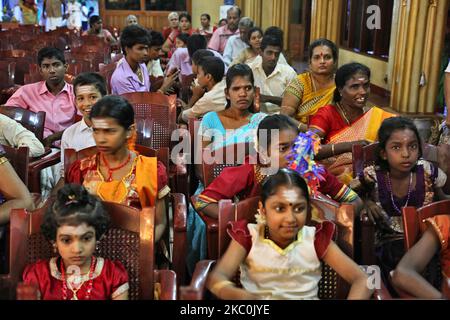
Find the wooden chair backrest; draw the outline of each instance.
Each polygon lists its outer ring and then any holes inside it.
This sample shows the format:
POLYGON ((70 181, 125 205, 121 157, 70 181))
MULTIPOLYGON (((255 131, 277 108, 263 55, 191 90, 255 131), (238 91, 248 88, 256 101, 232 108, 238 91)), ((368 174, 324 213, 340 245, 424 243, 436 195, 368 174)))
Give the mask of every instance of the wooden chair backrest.
POLYGON ((20 107, 10 106, 2 105, 4 106, 0 106, 0 113, 18 122, 27 129, 35 134, 36 138, 43 142, 44 131, 44 127, 46 115, 45 111, 34 112, 20 107))
MULTIPOLYGON (((130 287, 129 294, 130 299, 153 299, 154 255, 154 220, 155 208, 145 208, 140 211, 132 207, 110 202, 102 202, 111 217, 111 226, 100 242, 97 255, 109 259, 121 261, 127 269, 130 287)), ((40 259, 48 259, 55 256, 50 242, 45 239, 40 230, 46 208, 44 207, 31 212, 21 209, 16 209, 11 212, 10 265, 10 278, 14 288, 21 279, 23 270, 27 264, 35 262, 40 259)))

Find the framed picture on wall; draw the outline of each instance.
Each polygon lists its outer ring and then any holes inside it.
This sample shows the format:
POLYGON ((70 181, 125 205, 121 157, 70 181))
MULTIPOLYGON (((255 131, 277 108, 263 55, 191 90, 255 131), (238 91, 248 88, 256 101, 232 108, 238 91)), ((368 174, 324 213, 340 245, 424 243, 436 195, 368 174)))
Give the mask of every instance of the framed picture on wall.
POLYGON ((140 0, 105 0, 105 8, 108 10, 140 10, 140 0))
POLYGON ((158 11, 187 11, 187 7, 186 0, 145 0, 146 6, 145 10, 158 11))

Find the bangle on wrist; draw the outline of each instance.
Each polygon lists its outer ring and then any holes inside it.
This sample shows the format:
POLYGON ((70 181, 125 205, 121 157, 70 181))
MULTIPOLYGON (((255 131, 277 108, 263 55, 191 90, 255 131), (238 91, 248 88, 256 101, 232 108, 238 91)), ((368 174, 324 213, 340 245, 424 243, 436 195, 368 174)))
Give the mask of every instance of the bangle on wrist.
POLYGON ((336 155, 335 154, 335 146, 333 143, 331 146, 332 156, 336 155))

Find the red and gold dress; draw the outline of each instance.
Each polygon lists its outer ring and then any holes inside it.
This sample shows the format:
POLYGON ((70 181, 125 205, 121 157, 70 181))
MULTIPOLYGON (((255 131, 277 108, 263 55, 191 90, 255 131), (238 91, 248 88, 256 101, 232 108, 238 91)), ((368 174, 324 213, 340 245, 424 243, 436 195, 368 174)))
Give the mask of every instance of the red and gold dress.
POLYGON ((93 267, 93 272, 85 275, 82 275, 77 290, 71 290, 72 287, 67 278, 64 286, 61 264, 61 257, 55 257, 48 260, 40 260, 35 263, 28 265, 23 272, 23 280, 25 284, 37 286, 41 300, 109 300, 118 297, 129 289, 128 277, 126 269, 120 261, 113 261, 99 257, 95 258, 95 264, 93 267))
POLYGON ((69 169, 67 180, 70 183, 76 183, 81 184, 92 194, 99 196, 102 200, 125 204, 127 205, 141 208, 155 205, 155 200, 160 199, 167 195, 170 191, 168 184, 168 179, 165 166, 155 158, 138 155, 133 159, 132 167, 128 174, 121 180, 106 181, 99 169, 100 155, 98 152, 97 154, 74 162, 69 169))
MULTIPOLYGON (((259 196, 261 191, 261 183, 265 177, 261 172, 261 167, 257 164, 253 164, 257 161, 247 156, 242 165, 234 167, 225 168, 221 173, 211 184, 207 186, 199 196, 195 205, 195 210, 201 210, 211 203, 217 203, 223 199, 233 199, 237 197, 240 200, 252 197, 259 196)), ((329 196, 338 202, 351 202, 355 200, 358 195, 346 185, 340 182, 331 174, 326 169, 323 175, 324 179, 320 181, 319 192, 329 196)))

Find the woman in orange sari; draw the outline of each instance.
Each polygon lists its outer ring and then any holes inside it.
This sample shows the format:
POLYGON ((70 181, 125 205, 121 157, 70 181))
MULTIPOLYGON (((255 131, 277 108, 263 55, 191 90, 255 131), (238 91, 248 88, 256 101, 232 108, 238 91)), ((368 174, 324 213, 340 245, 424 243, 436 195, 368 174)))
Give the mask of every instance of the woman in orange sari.
POLYGON ((133 108, 127 100, 118 96, 106 96, 94 104, 90 114, 90 118, 92 122, 93 134, 98 150, 97 154, 77 161, 70 167, 67 178, 67 182, 81 184, 92 194, 99 196, 102 200, 120 203, 141 208, 143 207, 156 206, 155 229, 155 242, 160 239, 167 224, 166 220, 164 198, 171 191, 167 185, 168 179, 164 165, 155 158, 142 156, 133 150, 135 133, 134 114, 133 108))
POLYGON ((310 118, 309 126, 310 130, 316 132, 327 145, 323 145, 317 156, 317 159, 324 159, 323 163, 331 173, 338 177, 342 183, 349 184, 352 179, 352 146, 355 144, 368 144, 377 140, 377 133, 380 126, 384 119, 395 116, 395 114, 387 112, 377 107, 367 108, 366 104, 370 93, 370 70, 367 66, 357 63, 350 63, 340 67, 336 73, 335 79, 336 87, 334 95, 335 104, 330 104, 319 109, 317 113, 310 118))
POLYGON ((309 55, 309 71, 303 73, 294 78, 286 89, 283 98, 281 106, 281 113, 293 117, 298 121, 306 125, 309 118, 313 115, 322 107, 332 102, 335 88, 334 75, 337 66, 338 56, 338 52, 335 44, 331 41, 327 39, 318 39, 311 43, 308 49, 309 55))

